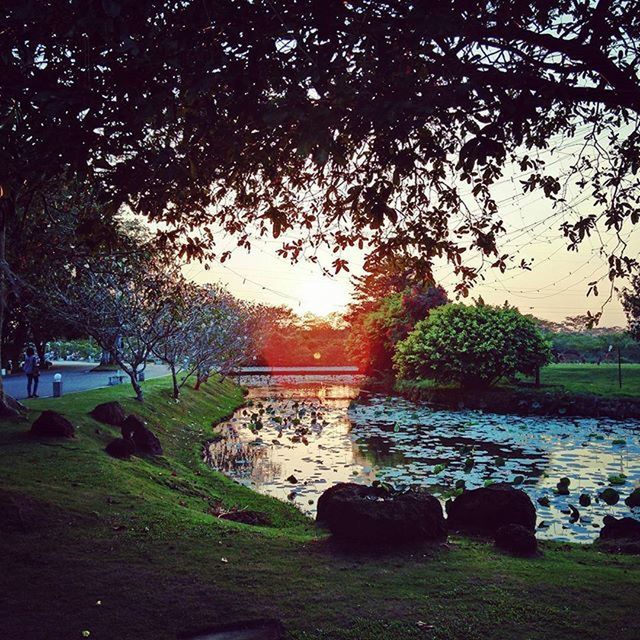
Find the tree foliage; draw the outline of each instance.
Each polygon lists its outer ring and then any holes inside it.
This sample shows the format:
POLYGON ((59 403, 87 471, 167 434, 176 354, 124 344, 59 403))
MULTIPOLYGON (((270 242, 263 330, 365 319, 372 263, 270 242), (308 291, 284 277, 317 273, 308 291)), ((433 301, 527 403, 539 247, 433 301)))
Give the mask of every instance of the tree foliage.
MULTIPOLYGON (((1 9, 0 180, 4 218, 11 222, 43 188, 71 180, 93 187, 106 219, 123 206, 162 224, 158 237, 167 244, 180 238, 183 253, 196 256, 215 244, 215 225, 237 236, 240 246, 250 246, 252 233, 286 236, 279 253, 296 259, 308 245, 367 246, 380 257, 396 254, 420 255, 422 270, 429 270, 436 258, 448 258, 459 277, 458 290, 464 292, 478 274, 463 252, 473 248, 502 270, 510 261, 500 244, 503 227, 494 187, 512 167, 523 173, 518 183, 523 192, 538 190, 555 205, 554 218, 572 248, 601 228, 613 229, 621 241, 610 252, 610 277, 616 277, 637 265, 634 255, 626 255, 625 229, 638 221, 640 15, 635 0, 546 0, 540 3, 521 0, 433 0, 399 1, 286 0, 279 2, 188 0, 96 1, 7 0, 1 9), (552 149, 565 138, 585 142, 568 176, 538 158, 537 150, 552 149), (565 180, 583 189, 593 207, 574 217, 562 194, 565 180)), ((332 266, 337 272, 347 265, 339 253, 332 266)))
POLYGON ((261 349, 256 359, 252 361, 247 359, 246 365, 273 366, 330 366, 351 364, 351 359, 346 352, 346 343, 349 332, 343 319, 336 313, 326 317, 320 317, 310 313, 300 317, 285 307, 275 307, 261 306, 258 333, 262 336, 261 349))
POLYGON ((103 350, 112 354, 116 363, 129 377, 137 399, 143 401, 143 392, 137 377, 144 369, 148 360, 160 342, 178 332, 182 320, 175 301, 181 299, 181 291, 185 285, 178 266, 158 255, 132 254, 127 256, 104 256, 98 261, 79 261, 75 268, 73 279, 48 293, 50 309, 52 313, 77 327, 83 334, 92 336, 103 350))
POLYGON ((550 348, 533 320, 510 307, 495 307, 483 304, 468 306, 460 304, 449 304, 433 310, 427 319, 418 323, 409 336, 397 345, 395 364, 401 377, 409 379, 429 378, 444 383, 458 383, 468 388, 492 386, 502 377, 512 377, 518 372, 530 375, 550 361, 550 348))
POLYGON ((628 329, 630 334, 636 341, 640 342, 640 274, 632 279, 631 285, 622 292, 622 302, 628 321, 628 329))
POLYGON ((358 305, 349 313, 348 318, 351 324, 347 346, 350 354, 364 371, 377 375, 391 373, 393 364, 393 357, 397 343, 407 337, 418 321, 425 319, 433 308, 447 303, 447 295, 442 287, 425 284, 408 287, 403 291, 392 293, 376 301, 370 301, 363 305, 358 305))

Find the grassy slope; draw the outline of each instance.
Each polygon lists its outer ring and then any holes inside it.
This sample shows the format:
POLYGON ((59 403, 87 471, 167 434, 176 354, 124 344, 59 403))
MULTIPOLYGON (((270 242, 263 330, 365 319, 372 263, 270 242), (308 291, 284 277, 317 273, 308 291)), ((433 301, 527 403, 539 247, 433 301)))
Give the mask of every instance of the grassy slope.
POLYGON ((241 402, 241 394, 233 386, 211 384, 198 394, 188 389, 179 405, 169 400, 167 379, 146 382, 147 403, 142 407, 127 399, 128 407, 143 414, 161 438, 167 455, 156 462, 137 459, 127 462, 110 459, 102 449, 115 432, 85 416, 97 402, 131 395, 125 386, 30 403, 35 410, 53 406, 70 416, 79 429, 76 441, 39 443, 25 436, 26 422, 0 423, 0 488, 20 507, 26 531, 13 531, 0 521, 0 549, 4 570, 0 572, 0 639, 79 638, 85 629, 96 639, 170 639, 180 631, 219 622, 257 617, 281 617, 293 639, 454 638, 630 638, 640 637, 640 623, 634 613, 640 604, 640 574, 636 558, 608 556, 572 545, 544 544, 544 556, 530 560, 511 559, 478 542, 455 538, 448 547, 380 553, 353 553, 335 547, 291 506, 254 493, 207 469, 200 460, 200 444, 211 432, 211 421, 222 417, 241 402), (256 528, 218 520, 205 512, 214 500, 259 510, 270 515, 275 526, 256 528), (418 620, 434 627, 420 630, 418 620))
MULTIPOLYGON (((584 394, 592 394, 610 397, 640 397, 640 364, 622 364, 622 389, 618 384, 618 372, 617 365, 609 364, 598 365, 592 364, 553 364, 544 368, 541 372, 541 384, 540 391, 544 392, 555 391, 584 394)), ((421 380, 416 382, 406 381, 398 381, 398 388, 408 387, 429 388, 442 387, 431 380, 421 380)), ((453 385, 443 385, 449 388, 453 385)))

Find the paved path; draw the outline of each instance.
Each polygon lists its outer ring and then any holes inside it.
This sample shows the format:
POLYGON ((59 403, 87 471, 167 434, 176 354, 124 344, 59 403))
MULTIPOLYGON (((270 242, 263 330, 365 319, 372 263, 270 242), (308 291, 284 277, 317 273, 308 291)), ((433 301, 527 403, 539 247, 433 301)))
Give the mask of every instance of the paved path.
MULTIPOLYGON (((55 361, 53 368, 41 372, 38 393, 40 397, 49 397, 53 395, 53 376, 57 373, 62 374, 63 386, 63 391, 65 395, 72 392, 88 390, 108 386, 108 378, 115 373, 111 371, 91 371, 96 367, 96 363, 55 361)), ((27 398, 26 386, 27 382, 26 375, 22 374, 13 374, 3 379, 5 392, 19 400, 27 398)), ((158 364, 148 364, 145 371, 145 375, 147 379, 159 377, 168 374, 168 367, 158 364)), ((130 384, 128 376, 123 384, 130 384)))

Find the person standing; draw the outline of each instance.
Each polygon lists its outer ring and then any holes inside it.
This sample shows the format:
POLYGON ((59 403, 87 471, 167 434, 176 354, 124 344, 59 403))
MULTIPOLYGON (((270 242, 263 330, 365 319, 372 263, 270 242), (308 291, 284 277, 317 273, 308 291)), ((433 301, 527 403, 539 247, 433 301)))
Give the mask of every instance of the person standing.
POLYGON ((39 360, 35 353, 34 349, 31 347, 26 348, 26 357, 22 367, 27 377, 27 387, 28 397, 38 397, 37 391, 39 382, 39 360))

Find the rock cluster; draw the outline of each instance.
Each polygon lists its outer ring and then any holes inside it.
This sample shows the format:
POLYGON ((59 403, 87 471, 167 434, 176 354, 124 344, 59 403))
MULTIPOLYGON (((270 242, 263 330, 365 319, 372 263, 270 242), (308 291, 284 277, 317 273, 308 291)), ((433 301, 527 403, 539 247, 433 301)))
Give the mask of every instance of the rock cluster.
POLYGON ((105 451, 110 455, 117 458, 128 459, 132 454, 156 456, 162 455, 163 451, 160 441, 154 433, 146 427, 144 420, 139 416, 132 414, 126 417, 122 406, 116 402, 110 402, 96 406, 90 414, 96 419, 109 424, 120 426, 123 437, 115 439, 107 445, 105 451))
POLYGON ((318 501, 317 521, 328 528, 336 538, 359 543, 393 543, 446 540, 447 528, 460 532, 494 536, 496 547, 514 554, 526 556, 535 554, 537 550, 535 531, 536 512, 533 504, 525 492, 503 483, 464 492, 447 504, 448 520, 444 519, 443 511, 439 501, 429 493, 417 490, 397 491, 385 486, 368 486, 352 483, 338 483, 323 493, 318 501))

